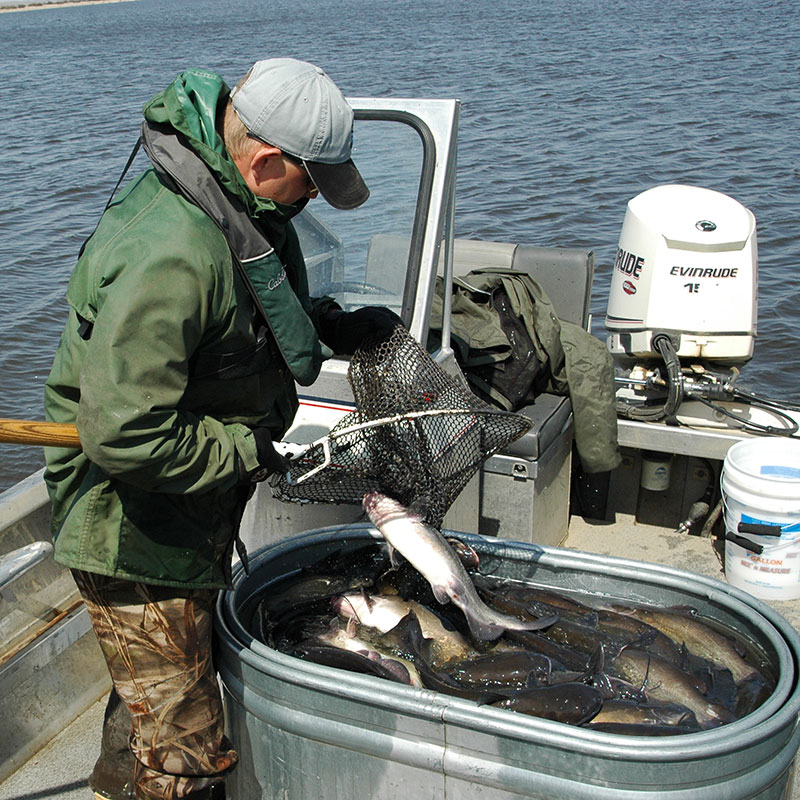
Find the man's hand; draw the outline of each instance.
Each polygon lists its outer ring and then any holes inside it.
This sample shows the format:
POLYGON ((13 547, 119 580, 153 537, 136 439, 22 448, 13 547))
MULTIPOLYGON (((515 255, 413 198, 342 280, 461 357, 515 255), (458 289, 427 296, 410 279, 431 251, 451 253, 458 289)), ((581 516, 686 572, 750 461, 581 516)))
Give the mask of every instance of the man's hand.
POLYGON ((352 355, 365 339, 372 338, 378 342, 387 339, 398 325, 403 326, 401 318, 395 313, 385 307, 363 307, 352 312, 347 312, 335 307, 328 310, 320 320, 320 339, 338 354, 352 355))
POLYGON ((250 475, 249 481, 262 481, 274 473, 287 473, 291 466, 290 459, 276 450, 269 430, 264 427, 253 428, 253 436, 256 442, 257 456, 260 468, 250 475))

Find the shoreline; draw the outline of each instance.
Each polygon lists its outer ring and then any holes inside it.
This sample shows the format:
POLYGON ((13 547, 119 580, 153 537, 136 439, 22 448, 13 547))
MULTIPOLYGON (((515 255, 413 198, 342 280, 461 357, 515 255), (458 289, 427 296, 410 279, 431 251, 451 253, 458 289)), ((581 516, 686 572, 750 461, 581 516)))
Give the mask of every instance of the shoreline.
POLYGON ((5 5, 0 3, 0 13, 24 11, 39 10, 49 8, 61 8, 71 6, 89 5, 126 2, 131 2, 134 0, 53 0, 53 2, 48 2, 48 0, 38 0, 38 2, 27 2, 16 5, 5 5))

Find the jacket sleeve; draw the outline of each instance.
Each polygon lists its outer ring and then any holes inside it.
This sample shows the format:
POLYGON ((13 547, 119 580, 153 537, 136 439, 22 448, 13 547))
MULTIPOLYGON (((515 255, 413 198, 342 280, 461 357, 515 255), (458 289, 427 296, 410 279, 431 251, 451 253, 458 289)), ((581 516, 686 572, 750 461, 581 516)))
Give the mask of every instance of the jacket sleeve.
POLYGON ((241 424, 226 424, 212 417, 183 410, 181 404, 188 382, 188 363, 213 315, 215 290, 212 265, 206 264, 204 270, 173 254, 148 254, 148 242, 135 241, 114 248, 114 263, 133 262, 136 266, 108 269, 98 281, 96 317, 80 375, 81 394, 76 422, 86 456, 111 476, 149 491, 184 493, 227 489, 238 481, 238 453, 245 469, 256 464, 255 444, 249 429, 241 424))

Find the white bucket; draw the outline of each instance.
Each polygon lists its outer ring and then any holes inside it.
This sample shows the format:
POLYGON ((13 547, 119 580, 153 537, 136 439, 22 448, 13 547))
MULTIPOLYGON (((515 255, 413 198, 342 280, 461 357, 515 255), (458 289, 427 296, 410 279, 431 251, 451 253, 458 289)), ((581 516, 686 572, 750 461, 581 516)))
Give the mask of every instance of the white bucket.
POLYGON ((759 555, 730 541, 725 541, 725 577, 730 584, 747 591, 756 597, 769 600, 786 600, 800 598, 800 441, 780 438, 741 440, 729 449, 723 464, 721 483, 726 530, 762 546, 764 551, 759 555), (739 522, 780 526, 782 531, 780 537, 738 532, 739 522))

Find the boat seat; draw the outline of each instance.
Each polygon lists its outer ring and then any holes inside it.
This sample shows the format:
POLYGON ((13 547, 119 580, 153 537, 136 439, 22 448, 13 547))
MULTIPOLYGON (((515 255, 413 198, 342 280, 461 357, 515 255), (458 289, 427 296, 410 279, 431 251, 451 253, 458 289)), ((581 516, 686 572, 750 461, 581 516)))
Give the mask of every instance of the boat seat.
MULTIPOLYGON (((531 405, 519 410, 533 422, 531 430, 500 453, 487 460, 481 472, 479 532, 516 540, 556 545, 566 537, 569 521, 569 500, 573 430, 572 406, 568 397, 544 393, 531 405)), ((462 276, 480 267, 498 267, 527 273, 539 283, 551 300, 558 317, 589 329, 591 288, 594 269, 594 253, 590 250, 478 241, 459 239, 454 242, 454 274, 462 276)))
MULTIPOLYGON (((594 254, 591 250, 460 239, 455 239, 453 251, 455 275, 462 276, 475 269, 490 267, 511 268, 530 274, 543 288, 551 300, 559 317, 587 328, 589 323, 591 289, 594 269, 594 254)), ((409 250, 408 237, 388 234, 378 234, 372 238, 368 249, 365 282, 383 287, 392 292, 400 292, 403 288, 409 250)), ((444 270, 440 260, 439 274, 444 270)))

